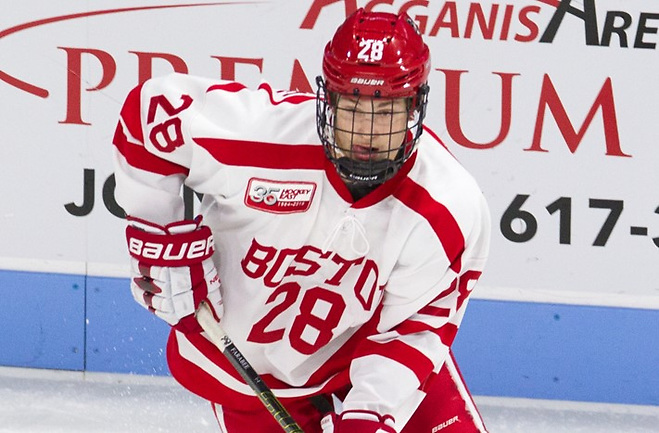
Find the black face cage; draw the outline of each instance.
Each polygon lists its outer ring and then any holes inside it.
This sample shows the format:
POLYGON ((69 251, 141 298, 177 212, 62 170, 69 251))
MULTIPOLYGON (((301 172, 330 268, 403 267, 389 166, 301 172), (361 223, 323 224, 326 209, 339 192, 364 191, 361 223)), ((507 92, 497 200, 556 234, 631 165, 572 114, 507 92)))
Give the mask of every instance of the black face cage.
MULTIPOLYGON (((384 133, 377 133, 371 129, 370 137, 387 136, 389 145, 387 149, 370 152, 367 160, 351 158, 352 142, 349 149, 338 145, 334 136, 337 131, 336 118, 338 102, 341 96, 327 91, 322 77, 318 76, 316 80, 318 87, 316 105, 316 111, 317 131, 324 148, 326 156, 334 165, 338 173, 349 185, 356 186, 374 187, 381 184, 395 175, 407 159, 411 156, 415 149, 417 141, 422 132, 422 123, 426 112, 428 89, 427 85, 420 86, 418 93, 415 97, 408 98, 406 109, 407 120, 404 130, 395 131, 391 130, 384 133), (404 138, 401 143, 391 143, 391 137, 396 134, 401 134, 404 138)), ((354 138, 354 130, 342 130, 354 138)), ((359 94, 347 95, 353 98, 358 98, 359 94)), ((352 110, 354 126, 354 116, 356 111, 352 110)), ((370 113, 374 118, 378 113, 370 113)))

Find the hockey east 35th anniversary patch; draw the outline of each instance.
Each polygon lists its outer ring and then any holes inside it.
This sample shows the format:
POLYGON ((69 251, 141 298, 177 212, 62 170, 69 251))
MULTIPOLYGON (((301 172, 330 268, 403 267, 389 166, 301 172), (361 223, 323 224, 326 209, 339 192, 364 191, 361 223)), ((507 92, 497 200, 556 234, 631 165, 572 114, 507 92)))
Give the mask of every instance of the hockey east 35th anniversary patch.
POLYGON ((312 182, 290 181, 279 181, 256 178, 249 179, 249 181, 245 197, 245 204, 249 207, 263 211, 275 213, 289 213, 304 212, 308 210, 311 204, 316 188, 316 184, 312 182))

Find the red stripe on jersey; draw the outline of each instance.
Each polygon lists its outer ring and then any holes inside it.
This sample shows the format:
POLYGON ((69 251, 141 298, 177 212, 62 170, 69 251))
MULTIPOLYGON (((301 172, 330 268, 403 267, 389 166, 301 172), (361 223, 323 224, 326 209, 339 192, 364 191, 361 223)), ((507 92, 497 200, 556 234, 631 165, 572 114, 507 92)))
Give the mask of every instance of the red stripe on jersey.
POLYGON ((447 289, 442 292, 432 300, 429 304, 433 304, 432 303, 449 295, 454 291, 457 289, 457 278, 452 281, 452 282, 448 289, 447 289))
POLYGON ((323 169, 325 165, 325 153, 320 145, 286 145, 271 143, 212 138, 195 138, 194 141, 201 147, 208 151, 212 157, 221 163, 234 166, 245 166, 278 169, 309 169, 316 170, 323 169))
POLYGON ((208 92, 216 90, 221 90, 231 92, 233 93, 238 92, 247 88, 246 86, 240 83, 235 82, 231 82, 229 83, 217 84, 212 86, 207 89, 207 93, 208 92))
POLYGON ((299 104, 310 100, 314 100, 316 96, 312 94, 307 94, 296 92, 285 92, 281 91, 275 93, 282 99, 275 100, 274 96, 275 92, 269 84, 265 83, 261 83, 258 88, 260 90, 265 90, 268 94, 272 105, 278 105, 284 103, 299 104))
POLYGON ((457 333, 458 329, 456 325, 449 323, 444 324, 439 328, 435 328, 424 322, 412 320, 406 320, 395 328, 395 331, 402 335, 407 335, 422 332, 430 332, 437 335, 439 337, 443 344, 450 347, 457 333))
MULTIPOLYGON (((258 90, 263 90, 267 92, 272 105, 279 105, 283 103, 299 104, 316 98, 315 95, 289 91, 290 92, 282 91, 274 91, 270 85, 266 83, 262 83, 258 86, 258 90), (279 97, 275 100, 275 93, 279 97)), ((244 85, 236 82, 229 82, 231 83, 226 83, 214 85, 208 88, 207 92, 218 90, 233 92, 234 93, 248 88, 244 85)))
POLYGON ((182 174, 187 176, 189 172, 186 168, 179 165, 160 158, 155 155, 148 152, 143 146, 135 143, 129 142, 123 131, 122 125, 119 124, 115 132, 113 143, 124 157, 129 165, 136 168, 165 176, 176 174, 182 174))
POLYGON ((435 332, 440 338, 443 344, 449 347, 451 346, 457 334, 458 330, 458 326, 451 323, 447 323, 437 330, 435 332))
POLYGON ((427 305, 417 312, 420 314, 428 315, 438 317, 449 317, 450 313, 451 310, 446 308, 436 307, 431 305, 427 305))
MULTIPOLYGON (((173 376, 182 386, 205 399, 222 405, 245 410, 254 410, 262 406, 258 398, 245 395, 230 388, 220 382, 208 372, 178 354, 178 342, 175 333, 172 329, 167 345, 167 361, 169 369, 173 376)), ((245 383, 236 371, 218 349, 214 347, 214 352, 206 352, 205 343, 199 344, 200 335, 195 335, 195 345, 207 354, 212 353, 213 361, 217 364, 227 373, 231 375, 239 381, 245 383)))
POLYGON ((409 178, 405 178, 400 188, 394 192, 394 196, 407 206, 425 218, 434 230, 440 241, 450 262, 450 267, 454 272, 459 273, 461 266, 461 256, 465 248, 464 238, 455 219, 448 209, 442 204, 434 200, 430 195, 427 190, 409 178))
POLYGON ((130 134, 142 143, 144 142, 141 124, 141 108, 140 97, 143 84, 140 84, 130 91, 120 112, 120 116, 123 120, 130 134))
POLYGON ((368 341, 360 348, 359 357, 366 357, 370 355, 378 355, 393 360, 402 365, 410 369, 416 376, 420 383, 424 381, 432 371, 434 367, 432 361, 421 352, 399 340, 394 340, 384 343, 379 343, 368 341))
POLYGON ((430 331, 434 331, 435 328, 425 322, 408 319, 400 324, 395 328, 395 331, 402 335, 407 335, 422 332, 430 331))

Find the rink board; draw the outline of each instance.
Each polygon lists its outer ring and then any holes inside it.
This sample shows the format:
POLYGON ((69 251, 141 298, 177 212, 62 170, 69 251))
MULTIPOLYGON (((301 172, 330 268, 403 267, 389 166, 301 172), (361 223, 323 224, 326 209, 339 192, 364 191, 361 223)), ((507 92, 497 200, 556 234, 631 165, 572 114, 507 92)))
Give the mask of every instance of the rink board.
MULTIPOLYGON (((653 331, 659 329, 659 311, 639 309, 473 299, 454 345, 459 365, 473 393, 477 395, 551 399, 651 405, 659 405, 659 375, 655 372, 659 361, 659 335, 653 331)), ((30 272, 0 271, 0 297, 3 303, 0 326, 5 331, 0 334, 0 365, 84 371, 168 375, 164 349, 169 326, 143 310, 133 301, 125 278, 88 277, 72 274, 53 274, 30 272)))
MULTIPOLYGON (((321 51, 340 22, 358 6, 382 12, 408 12, 431 50, 433 64, 428 76, 430 95, 425 123, 476 178, 488 202, 493 220, 490 256, 454 348, 461 367, 475 394, 659 405, 659 375, 652 369, 659 364, 659 201, 655 190, 659 182, 659 79, 659 3, 642 0, 520 0, 516 1, 320 0, 301 2, 270 0, 178 2, 140 0, 88 2, 37 0, 11 3, 0 17, 2 159, 0 163, 5 182, 0 183, 0 316, 0 365, 166 376, 164 348, 168 326, 140 309, 129 296, 123 213, 115 195, 112 139, 122 103, 130 90, 149 78, 178 72, 241 82, 253 88, 265 79, 277 90, 315 91, 314 78, 321 73, 321 51)), ((185 214, 193 217, 200 202, 190 195, 185 214)))

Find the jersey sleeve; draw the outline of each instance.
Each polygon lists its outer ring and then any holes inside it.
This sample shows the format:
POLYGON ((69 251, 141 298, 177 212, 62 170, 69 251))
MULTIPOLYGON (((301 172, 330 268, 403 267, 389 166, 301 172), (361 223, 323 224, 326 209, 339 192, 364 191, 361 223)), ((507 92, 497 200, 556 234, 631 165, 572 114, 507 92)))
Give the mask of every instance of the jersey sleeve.
POLYGON ((184 209, 181 188, 189 174, 193 151, 193 143, 189 131, 190 125, 203 103, 205 92, 211 82, 179 74, 173 74, 165 77, 152 79, 134 88, 128 95, 122 108, 113 141, 117 201, 128 215, 163 224, 184 219, 184 209))
POLYGON ((473 200, 463 200, 452 213, 438 205, 442 212, 431 212, 430 222, 426 220, 413 229, 407 242, 408 246, 400 258, 396 270, 387 283, 376 334, 369 337, 357 349, 350 367, 350 376, 353 387, 344 401, 343 410, 369 410, 385 415, 394 415, 414 394, 431 374, 439 372, 446 359, 465 312, 469 297, 486 263, 491 232, 489 209, 480 191, 473 190, 473 200))

